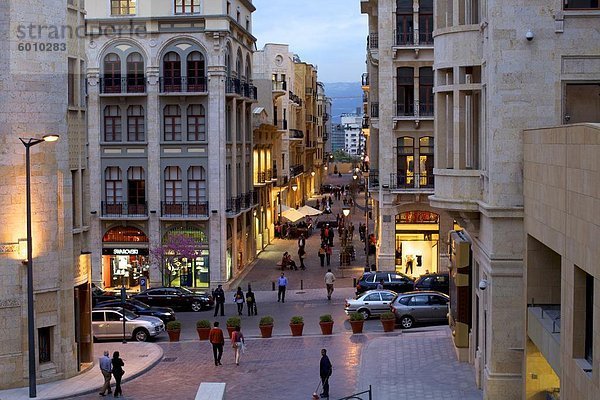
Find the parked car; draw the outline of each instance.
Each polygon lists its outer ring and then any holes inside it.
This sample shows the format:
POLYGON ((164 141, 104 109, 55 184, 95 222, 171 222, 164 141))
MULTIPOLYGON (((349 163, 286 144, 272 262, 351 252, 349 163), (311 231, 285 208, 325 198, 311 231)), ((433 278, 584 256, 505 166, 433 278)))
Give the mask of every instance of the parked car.
POLYGON ((394 299, 390 308, 402 328, 407 329, 411 328, 415 323, 428 322, 447 322, 449 296, 443 293, 431 291, 418 291, 400 294, 394 299))
POLYGON ((397 296, 396 292, 388 290, 370 290, 357 296, 353 299, 346 299, 345 307, 345 311, 347 315, 353 312, 358 312, 362 314, 366 320, 371 316, 376 316, 381 314, 390 310, 390 306, 393 300, 397 296))
POLYGON ((140 316, 122 308, 114 308, 110 309, 96 309, 92 310, 92 330, 94 339, 123 339, 123 318, 125 318, 125 336, 130 339, 142 342, 146 341, 150 338, 155 337, 165 330, 165 326, 162 320, 156 317, 150 316, 140 316))
POLYGON ((96 304, 95 309, 104 308, 122 307, 138 315, 145 316, 153 316, 161 319, 165 324, 176 319, 175 313, 172 308, 162 307, 153 307, 135 299, 127 299, 124 305, 119 298, 119 300, 112 300, 100 302, 96 304))
POLYGON ((203 310, 212 308, 214 302, 211 296, 204 293, 198 293, 182 287, 159 287, 149 289, 137 294, 132 295, 133 298, 151 306, 162 307, 168 307, 186 311, 190 310, 196 312, 203 310))
POLYGON ((449 273, 432 273, 423 275, 418 278, 415 283, 415 290, 420 290, 418 291, 427 290, 441 292, 449 295, 449 273))
POLYGON ((114 292, 105 291, 98 287, 94 286, 93 286, 91 290, 92 294, 92 307, 94 307, 97 303, 111 300, 115 300, 120 299, 120 295, 114 292))
POLYGON ((401 273, 389 272, 365 272, 361 277, 357 283, 356 290, 357 295, 366 291, 377 289, 377 285, 383 280, 383 288, 398 293, 402 293, 414 290, 414 283, 413 278, 410 277, 401 273))

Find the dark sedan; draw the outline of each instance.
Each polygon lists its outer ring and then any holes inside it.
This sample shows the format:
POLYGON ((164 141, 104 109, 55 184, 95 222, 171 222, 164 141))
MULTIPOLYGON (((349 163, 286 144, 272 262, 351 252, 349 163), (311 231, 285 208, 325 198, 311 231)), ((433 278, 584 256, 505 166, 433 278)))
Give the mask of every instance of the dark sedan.
POLYGON ((138 300, 132 299, 128 299, 123 305, 120 300, 111 300, 97 303, 94 309, 122 307, 138 315, 147 316, 152 316, 160 318, 165 324, 176 319, 175 313, 172 308, 162 307, 152 307, 138 300))
POLYGON ((186 311, 190 310, 196 312, 203 310, 212 308, 214 302, 211 296, 204 293, 199 293, 193 292, 188 289, 180 287, 161 287, 148 289, 138 294, 133 295, 132 298, 138 300, 151 306, 162 307, 168 307, 186 311))
POLYGON ((112 292, 104 291, 98 287, 94 286, 93 288, 92 286, 92 306, 94 306, 98 303, 107 301, 120 299, 120 296, 116 293, 112 292))
POLYGON ((377 289, 377 287, 383 280, 383 289, 390 290, 398 293, 402 293, 414 290, 414 282, 412 278, 401 273, 389 272, 367 272, 362 275, 356 286, 356 295, 360 294, 368 290, 372 290, 377 289))
POLYGON ((432 273, 420 276, 415 283, 415 290, 422 291, 430 290, 444 293, 449 294, 449 273, 432 273))

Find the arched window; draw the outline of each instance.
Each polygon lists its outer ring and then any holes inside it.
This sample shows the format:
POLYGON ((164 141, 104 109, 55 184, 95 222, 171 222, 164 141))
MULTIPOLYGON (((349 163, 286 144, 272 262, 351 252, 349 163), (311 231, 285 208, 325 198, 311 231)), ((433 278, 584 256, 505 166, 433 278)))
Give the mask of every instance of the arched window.
POLYGON ((198 104, 194 104, 187 107, 187 141, 206 141, 206 124, 205 111, 203 106, 198 104))
POLYGON ((433 173, 434 163, 434 137, 428 136, 419 139, 419 153, 420 163, 419 167, 420 179, 419 178, 420 187, 433 187, 434 183, 434 177, 433 173))
POLYGON ((188 169, 187 173, 188 185, 188 201, 191 207, 192 204, 204 204, 207 200, 205 171, 203 167, 197 166, 193 166, 188 169))
POLYGON ((203 55, 199 52, 195 51, 190 53, 187 58, 187 74, 188 92, 206 92, 205 67, 205 60, 203 55))
POLYGON ((414 71, 412 67, 401 67, 397 69, 397 116, 410 116, 414 115, 414 71))
POLYGON ((129 215, 146 215, 145 185, 145 170, 141 167, 137 166, 128 168, 127 176, 128 180, 127 184, 128 194, 128 211, 129 215))
POLYGON ((231 48, 229 44, 229 42, 226 47, 225 56, 224 55, 225 60, 225 64, 227 77, 231 77, 231 48))
POLYGON ((163 72, 164 76, 163 89, 166 92, 181 92, 181 60, 179 55, 175 52, 169 52, 164 56, 163 61, 163 72))
POLYGON ((181 141, 181 108, 177 105, 167 105, 164 109, 163 121, 164 133, 164 141, 181 141))
POLYGON ((243 70, 243 60, 241 51, 238 49, 236 60, 236 72, 238 79, 241 79, 242 78, 243 70))
POLYGON ((170 166, 165 169, 164 173, 165 197, 165 202, 168 204, 182 204, 182 184, 181 169, 176 166, 170 166))
POLYGON ((245 75, 248 81, 250 81, 252 77, 252 67, 251 62, 249 56, 246 57, 245 75))
POLYGON ((127 58, 127 93, 145 93, 144 61, 140 53, 135 53, 131 53, 127 58))
POLYGON ((127 114, 127 140, 131 142, 140 142, 145 140, 145 130, 144 109, 141 105, 133 105, 128 107, 127 114))
POLYGON ((414 187, 414 138, 406 136, 397 139, 397 177, 396 182, 391 182, 392 184, 396 184, 398 188, 410 187, 414 187))
POLYGON ((101 93, 121 93, 121 62, 120 58, 117 54, 113 53, 109 53, 104 57, 103 68, 103 78, 101 84, 101 93))
POLYGON ((107 204, 120 204, 123 200, 123 194, 122 190, 123 188, 121 170, 119 167, 114 166, 105 168, 104 180, 105 186, 105 200, 107 204))
POLYGON ((121 113, 119 105, 110 105, 105 107, 104 112, 104 141, 109 142, 120 142, 122 139, 122 130, 121 113))

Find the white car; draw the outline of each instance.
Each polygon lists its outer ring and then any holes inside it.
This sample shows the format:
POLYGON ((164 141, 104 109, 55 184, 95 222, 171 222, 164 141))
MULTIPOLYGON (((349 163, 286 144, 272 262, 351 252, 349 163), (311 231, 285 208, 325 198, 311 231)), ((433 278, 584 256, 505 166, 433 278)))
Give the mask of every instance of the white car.
POLYGON ((397 296, 396 292, 389 290, 370 290, 360 294, 356 298, 346 299, 345 310, 347 315, 354 312, 358 312, 363 314, 365 320, 372 316, 379 315, 385 312, 389 312, 392 301, 397 296))
POLYGON ((92 310, 92 325, 93 337, 96 339, 123 339, 123 316, 125 319, 125 336, 134 340, 142 342, 146 341, 150 338, 158 335, 165 330, 165 325, 161 319, 153 316, 139 316, 130 311, 119 308, 109 308, 105 309, 92 310))

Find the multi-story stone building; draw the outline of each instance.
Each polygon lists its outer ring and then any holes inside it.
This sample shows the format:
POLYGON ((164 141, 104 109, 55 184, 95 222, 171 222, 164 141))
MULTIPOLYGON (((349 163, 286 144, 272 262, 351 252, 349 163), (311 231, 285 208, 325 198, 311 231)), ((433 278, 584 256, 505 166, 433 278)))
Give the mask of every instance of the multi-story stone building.
POLYGON ((256 254, 256 231, 253 227, 253 209, 258 201, 252 186, 252 108, 256 98, 256 90, 252 83, 252 56, 255 40, 251 33, 251 14, 255 9, 250 0, 217 1, 181 0, 100 0, 86 3, 87 16, 90 176, 93 205, 93 280, 104 287, 126 286, 133 289, 147 285, 165 285, 207 288, 218 283, 226 283, 239 274, 256 254), (174 238, 182 236, 193 239, 197 257, 180 262, 170 262, 152 257, 153 250, 165 245, 168 250, 174 238))
POLYGON ((83 0, 32 0, 27 2, 3 1, 0 5, 0 46, 3 56, 0 62, 0 149, 0 264, 0 389, 27 385, 29 373, 28 364, 30 356, 34 359, 38 383, 63 379, 76 375, 84 365, 93 361, 91 326, 89 232, 90 226, 84 78, 85 64, 84 42, 76 33, 84 24, 83 0), (26 167, 25 148, 19 139, 40 138, 46 135, 60 135, 59 141, 52 143, 40 143, 30 148, 32 221, 32 249, 35 353, 30 355, 28 350, 27 252, 26 167), (53 36, 53 26, 60 32, 58 37, 53 36))
POLYGON ((523 130, 570 123, 599 121, 600 48, 597 29, 600 24, 597 1, 483 1, 436 2, 435 41, 435 194, 430 197, 431 204, 450 213, 456 222, 450 241, 452 257, 451 318, 454 339, 460 358, 474 363, 477 381, 483 389, 485 399, 546 398, 546 393, 560 386, 561 399, 592 399, 598 397, 598 366, 597 347, 597 314, 592 312, 598 290, 593 284, 597 279, 597 246, 588 239, 598 230, 591 215, 597 214, 597 171, 592 160, 597 160, 597 129, 571 127, 523 134, 523 130), (545 318, 555 323, 549 328, 539 317, 546 309, 545 318))
POLYGON ((448 263, 444 244, 445 234, 452 228, 452 220, 447 213, 433 208, 427 196, 434 194, 434 138, 433 65, 434 48, 433 43, 433 0, 361 0, 361 12, 368 15, 369 35, 367 39, 367 73, 362 76, 362 86, 367 104, 364 131, 368 133, 367 154, 369 162, 369 187, 374 205, 374 232, 378 239, 376 262, 378 269, 405 273, 411 276, 418 276, 425 273, 445 270, 448 263))

